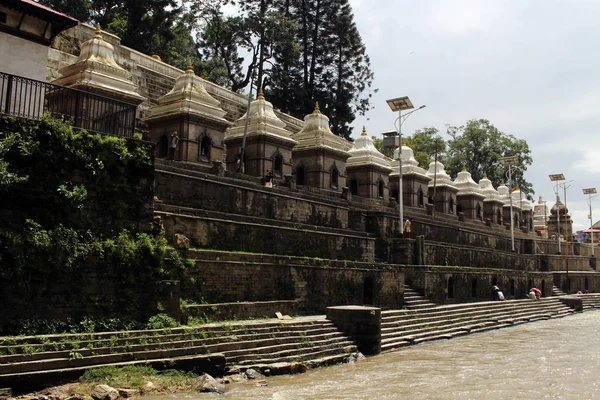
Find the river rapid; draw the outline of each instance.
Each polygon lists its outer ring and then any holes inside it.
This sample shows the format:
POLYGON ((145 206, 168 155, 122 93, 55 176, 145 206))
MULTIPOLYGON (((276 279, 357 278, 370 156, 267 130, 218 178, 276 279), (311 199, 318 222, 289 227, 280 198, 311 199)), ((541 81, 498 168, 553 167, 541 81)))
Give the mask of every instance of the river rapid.
POLYGON ((266 378, 268 387, 257 387, 243 383, 231 384, 226 395, 180 393, 170 396, 152 396, 149 400, 222 398, 226 400, 286 400, 397 399, 587 399, 600 398, 600 311, 592 311, 559 319, 538 322, 441 341, 403 348, 395 352, 368 358, 355 363, 316 369, 304 374, 266 378))

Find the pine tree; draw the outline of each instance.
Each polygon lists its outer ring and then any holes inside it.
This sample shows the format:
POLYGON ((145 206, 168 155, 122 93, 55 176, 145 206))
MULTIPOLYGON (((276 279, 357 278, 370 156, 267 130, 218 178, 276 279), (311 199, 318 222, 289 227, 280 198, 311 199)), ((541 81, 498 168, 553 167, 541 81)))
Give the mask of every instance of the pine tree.
POLYGON ((351 134, 350 124, 355 118, 356 113, 363 113, 370 109, 370 93, 365 94, 372 85, 373 77, 365 47, 353 19, 351 7, 347 0, 281 0, 278 4, 278 11, 285 13, 297 22, 296 35, 300 56, 280 51, 276 56, 277 63, 274 67, 267 93, 275 105, 297 117, 301 118, 313 110, 315 101, 319 101, 322 111, 329 116, 333 132, 348 139, 351 134))

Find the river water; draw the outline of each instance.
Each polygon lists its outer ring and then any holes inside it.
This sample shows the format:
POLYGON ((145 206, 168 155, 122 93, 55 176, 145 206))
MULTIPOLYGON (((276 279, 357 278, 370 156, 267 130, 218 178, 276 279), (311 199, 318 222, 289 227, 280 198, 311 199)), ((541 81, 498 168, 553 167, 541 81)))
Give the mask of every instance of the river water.
MULTIPOLYGON (((228 394, 220 396, 225 400, 280 400, 403 399, 587 399, 600 398, 600 312, 592 311, 559 319, 536 322, 444 341, 430 342, 348 364, 316 369, 304 374, 266 378, 268 386, 258 387, 241 383, 230 385, 228 394)), ((158 400, 178 398, 202 400, 216 395, 188 393, 152 398, 158 400)))

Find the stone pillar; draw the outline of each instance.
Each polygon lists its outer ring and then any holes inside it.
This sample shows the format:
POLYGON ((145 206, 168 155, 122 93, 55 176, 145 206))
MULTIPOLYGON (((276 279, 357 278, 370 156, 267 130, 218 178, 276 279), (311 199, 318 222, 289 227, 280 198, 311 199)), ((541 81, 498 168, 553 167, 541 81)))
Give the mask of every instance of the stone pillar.
POLYGON ((336 306, 334 307, 327 307, 326 318, 330 320, 346 335, 352 338, 360 352, 365 355, 377 355, 381 353, 381 308, 358 306, 336 306))
POLYGON ((414 247, 415 239, 410 239, 392 238, 387 240, 388 242, 388 262, 394 264, 414 264, 414 247))
POLYGON ((181 319, 180 296, 180 282, 176 280, 165 280, 157 282, 156 295, 156 299, 161 305, 164 313, 172 317, 178 321, 181 319))

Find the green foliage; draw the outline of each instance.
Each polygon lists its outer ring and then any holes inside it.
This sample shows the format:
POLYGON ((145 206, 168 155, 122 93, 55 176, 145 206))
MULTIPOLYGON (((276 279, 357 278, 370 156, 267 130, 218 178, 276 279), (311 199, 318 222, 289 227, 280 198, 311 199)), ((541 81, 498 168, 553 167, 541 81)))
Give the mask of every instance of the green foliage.
POLYGON ((87 22, 90 18, 90 13, 92 5, 92 0, 40 0, 40 3, 47 6, 64 13, 77 19, 82 22, 87 22))
POLYGON ((177 321, 173 318, 166 314, 161 313, 154 316, 150 318, 146 326, 147 329, 164 329, 177 327, 179 325, 177 321))
MULTIPOLYGON (((0 116, 0 154, 1 176, 13 178, 0 180, 2 203, 0 209, 6 217, 0 225, 0 284, 13 294, 4 296, 16 307, 25 310, 34 298, 68 293, 71 302, 81 302, 81 309, 92 308, 99 317, 86 317, 76 314, 62 321, 31 314, 25 319, 13 318, 0 328, 0 332, 30 334, 69 332, 88 332, 127 329, 134 327, 133 319, 145 317, 151 310, 144 296, 154 285, 157 280, 178 278, 191 265, 178 252, 168 247, 160 220, 153 220, 149 234, 134 230, 147 216, 145 209, 152 198, 152 162, 150 148, 143 142, 76 131, 62 122, 46 117, 40 121, 26 121, 0 116)), ((50 311, 55 304, 48 300, 47 306, 50 311)))
POLYGON ((127 316, 104 318, 97 318, 90 316, 86 316, 80 319, 69 318, 63 319, 47 319, 34 317, 25 319, 16 319, 4 327, 3 332, 11 334, 33 336, 31 335, 74 333, 82 333, 105 332, 126 330, 139 329, 144 328, 143 324, 127 316))
POLYGON ((445 167, 449 174, 454 177, 465 167, 471 174, 475 181, 479 181, 486 174, 495 186, 508 179, 505 174, 506 169, 499 161, 500 157, 511 156, 519 156, 519 168, 513 170, 513 186, 520 185, 521 189, 531 200, 534 193, 531 183, 525 180, 524 173, 533 160, 526 141, 518 139, 511 135, 502 132, 487 120, 483 119, 469 121, 461 127, 448 126, 448 134, 452 137, 448 143, 448 152, 445 167))
POLYGON ((439 156, 444 154, 446 150, 446 143, 443 138, 439 135, 439 131, 433 127, 424 127, 424 128, 416 130, 412 136, 406 138, 406 144, 413 150, 415 159, 418 161, 421 167, 427 169, 430 163, 434 161, 436 153, 438 156, 438 160, 443 161, 443 157, 439 156))
POLYGON ((391 158, 393 157, 394 149, 392 148, 388 148, 384 147, 384 142, 383 138, 378 138, 374 136, 372 136, 374 146, 378 151, 386 156, 391 158))
MULTIPOLYGON (((513 181, 514 186, 518 185, 531 201, 534 193, 532 186, 524 177, 524 173, 533 161, 526 141, 502 132, 487 120, 483 119, 474 119, 461 126, 448 126, 446 130, 451 139, 446 143, 435 127, 426 127, 415 131, 413 135, 406 138, 406 144, 413 150, 415 158, 421 167, 426 169, 437 153, 438 159, 444 163, 446 171, 454 178, 464 168, 471 173, 473 179, 477 182, 487 175, 495 187, 507 180, 506 169, 499 161, 500 157, 511 156, 518 156, 520 164, 513 171, 513 181)), ((382 140, 375 143, 382 147, 382 140)))
POLYGON ((196 375, 190 372, 186 373, 178 371, 172 370, 157 371, 148 366, 143 366, 134 365, 122 367, 103 367, 90 369, 86 371, 80 380, 85 383, 94 384, 107 384, 116 387, 125 387, 142 389, 145 384, 150 381, 154 383, 158 390, 166 390, 175 387, 185 390, 198 390, 201 383, 196 375))
MULTIPOLYGON (((141 142, 77 131, 62 122, 46 116, 42 121, 19 120, 9 117, 0 117, 0 131, 5 133, 0 138, 0 192, 5 204, 9 205, 13 215, 24 215, 44 227, 52 227, 59 223, 79 230, 88 225, 95 232, 103 234, 118 231, 127 226, 132 216, 138 215, 151 196, 151 188, 139 178, 150 175, 152 167, 151 148, 141 142)), ((12 218, 9 222, 16 229, 21 229, 25 221, 12 218)))
POLYGON ((330 118, 330 124, 333 132, 350 139, 351 131, 350 125, 357 114, 362 115, 371 108, 371 102, 373 76, 370 66, 370 61, 354 20, 351 7, 347 0, 322 0, 318 2, 292 2, 281 0, 272 2, 273 8, 295 23, 294 40, 299 52, 297 56, 291 47, 277 47, 275 53, 276 62, 270 70, 269 80, 265 79, 265 92, 268 98, 276 107, 297 117, 302 118, 314 109, 315 101, 319 101, 321 111, 330 118))
POLYGON ((226 72, 227 78, 226 86, 237 91, 247 86, 253 76, 258 86, 262 86, 268 99, 279 109, 300 118, 313 111, 315 101, 319 101, 322 111, 329 116, 333 132, 349 139, 351 132, 350 124, 357 114, 363 114, 370 109, 371 88, 373 76, 366 50, 354 21, 351 6, 347 0, 322 0, 318 2, 293 2, 285 0, 238 0, 240 15, 225 17, 217 8, 210 12, 200 35, 200 43, 207 68, 209 62, 214 71, 226 72), (244 53, 249 54, 244 58, 239 55, 244 53))

